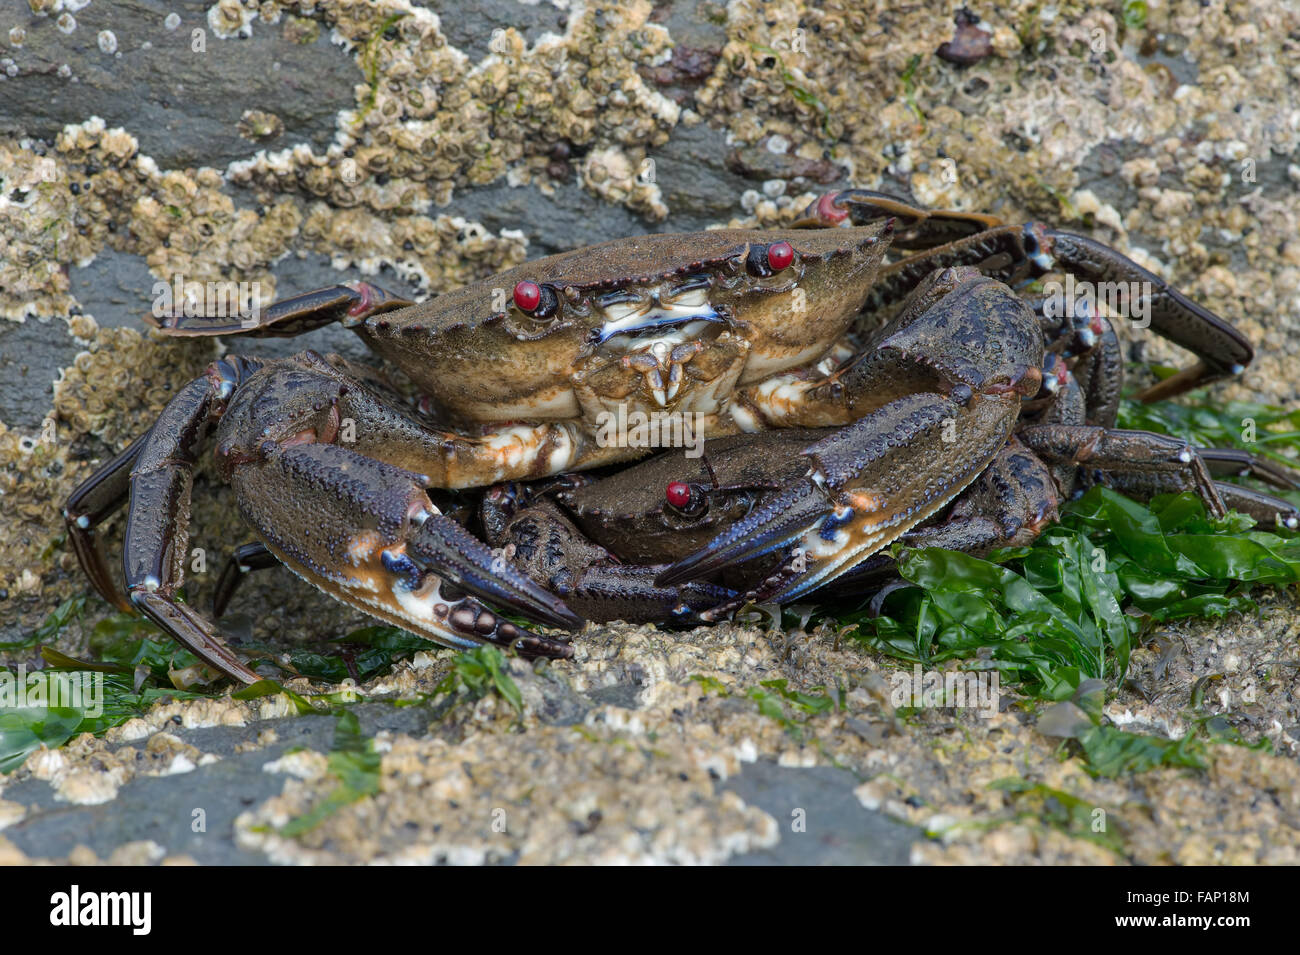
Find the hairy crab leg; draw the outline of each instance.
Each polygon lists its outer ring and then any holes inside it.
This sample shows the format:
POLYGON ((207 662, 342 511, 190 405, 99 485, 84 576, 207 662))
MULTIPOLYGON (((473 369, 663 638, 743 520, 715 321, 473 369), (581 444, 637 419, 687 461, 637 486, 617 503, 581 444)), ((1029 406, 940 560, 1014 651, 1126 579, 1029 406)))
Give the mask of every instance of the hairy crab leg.
POLYGON ((63 513, 70 542, 84 572, 103 599, 123 611, 133 611, 133 606, 111 573, 100 541, 95 532, 99 525, 127 503, 130 491, 130 472, 147 437, 147 432, 135 439, 128 447, 77 487, 67 501, 63 513))
POLYGON ((172 336, 184 337, 242 334, 253 336, 291 336, 336 322, 348 327, 361 324, 370 316, 411 306, 411 302, 370 283, 356 282, 315 290, 275 302, 253 318, 246 321, 239 316, 186 315, 183 311, 160 317, 146 316, 145 321, 172 336))

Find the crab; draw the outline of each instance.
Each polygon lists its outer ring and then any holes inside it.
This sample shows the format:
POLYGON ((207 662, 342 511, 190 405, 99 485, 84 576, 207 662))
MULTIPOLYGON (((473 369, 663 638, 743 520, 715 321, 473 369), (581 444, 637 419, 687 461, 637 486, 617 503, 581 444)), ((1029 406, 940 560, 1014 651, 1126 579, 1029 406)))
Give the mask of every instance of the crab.
MULTIPOLYGON (((246 683, 259 679, 225 644, 214 624, 180 600, 192 470, 205 438, 213 435, 216 465, 267 553, 330 596, 449 647, 495 642, 529 655, 563 657, 573 652, 566 638, 539 634, 503 618, 490 607, 503 607, 546 625, 573 630, 582 620, 562 599, 499 557, 435 504, 429 493, 583 470, 638 458, 646 449, 606 438, 610 415, 690 415, 693 432, 723 435, 782 427, 837 427, 835 432, 790 456, 807 474, 701 551, 657 575, 661 589, 780 546, 818 526, 806 569, 772 592, 787 599, 822 585, 939 512, 982 474, 1016 428, 1024 402, 1041 391, 1047 348, 1040 318, 1005 282, 1040 273, 1058 259, 1085 275, 1118 274, 1153 282, 1152 327, 1200 355, 1198 365, 1152 391, 1159 396, 1239 371, 1251 357, 1250 344, 1228 326, 1123 257, 1088 240, 1035 225, 1015 227, 960 213, 929 213, 882 194, 852 190, 823 198, 786 232, 730 230, 628 238, 534 261, 416 306, 363 282, 321 290, 274 305, 250 328, 207 317, 165 316, 156 323, 170 335, 292 334, 338 320, 404 373, 428 402, 417 412, 374 371, 309 351, 281 361, 229 354, 179 391, 148 432, 73 492, 65 509, 70 541, 96 590, 120 607, 138 609, 209 664, 246 683), (129 500, 123 557, 125 592, 116 586, 96 538, 96 526, 129 500), (859 316, 864 306, 889 320, 881 330, 859 316), (918 253, 887 264, 890 242, 918 253)), ((1095 435, 1057 430, 1054 454, 1076 456, 1095 435)), ((1131 450, 1177 469, 1189 464, 1165 443, 1131 450)), ((1198 483, 1215 502, 1212 483, 1199 464, 1198 483)))

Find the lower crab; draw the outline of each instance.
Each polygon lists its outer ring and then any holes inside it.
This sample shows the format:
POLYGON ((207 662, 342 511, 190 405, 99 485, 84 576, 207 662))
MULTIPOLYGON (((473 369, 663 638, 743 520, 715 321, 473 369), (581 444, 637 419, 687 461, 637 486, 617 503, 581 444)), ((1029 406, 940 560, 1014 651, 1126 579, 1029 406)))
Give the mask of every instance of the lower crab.
MULTIPOLYGON (((483 523, 488 540, 512 555, 521 569, 594 619, 712 621, 748 602, 783 601, 820 580, 815 562, 843 522, 821 489, 808 483, 807 462, 793 458, 836 434, 834 429, 795 430, 706 441, 701 457, 675 450, 596 481, 571 478, 529 486, 502 486, 485 495, 483 523)), ((1167 435, 1115 429, 1111 395, 1120 391, 1122 364, 1092 362, 1090 352, 1076 359, 1099 377, 1090 396, 1064 361, 1051 364, 1054 383, 1024 408, 1014 432, 981 473, 945 511, 904 531, 898 538, 908 546, 961 550, 981 556, 998 547, 1030 544, 1055 518, 1060 502, 1101 481, 1139 499, 1190 489, 1199 494, 1212 514, 1229 508, 1290 532, 1300 527, 1300 511, 1285 500, 1218 478, 1245 474, 1284 490, 1300 487, 1300 475, 1240 449, 1198 449, 1167 435)), ((843 562, 848 568, 829 587, 831 594, 860 596, 880 586, 892 574, 893 559, 883 550, 851 552, 843 562)), ((1096 346, 1114 333, 1106 326, 1096 334, 1096 346)))
MULTIPOLYGON (((953 213, 927 213, 886 196, 854 190, 813 205, 798 229, 786 234, 724 232, 631 239, 532 263, 417 308, 366 285, 325 290, 273 308, 255 332, 285 333, 341 319, 430 393, 436 418, 415 411, 370 370, 309 352, 279 361, 227 355, 179 392, 149 431, 74 492, 65 510, 71 542, 96 589, 119 606, 139 609, 210 664, 246 683, 258 679, 225 645, 213 624, 177 598, 186 546, 191 472, 204 439, 214 434, 217 467, 264 551, 327 593, 366 612, 452 647, 497 642, 530 655, 565 656, 568 640, 526 630, 488 608, 504 607, 543 624, 572 629, 582 621, 563 599, 505 561, 435 505, 429 492, 610 464, 642 453, 592 444, 591 417, 621 402, 705 413, 717 434, 774 427, 839 426, 812 446, 783 451, 807 472, 705 548, 656 574, 658 613, 672 615, 727 596, 693 579, 802 540, 803 566, 763 585, 770 599, 792 599, 834 579, 949 506, 1002 454, 1028 400, 1041 393, 1051 354, 1041 318, 1005 282, 1047 267, 1048 245, 1086 272, 1092 247, 1079 237, 953 213), (129 499, 124 551, 125 593, 117 589, 95 538, 95 527, 129 499), (855 354, 853 324, 865 300, 892 317, 855 354), (513 308, 477 315, 494 288, 513 288, 513 308), (894 236, 919 254, 885 265, 884 250, 894 236), (687 598, 664 602, 680 588, 687 598)), ((1249 360, 1250 346, 1226 325, 1159 282, 1152 326, 1203 355, 1199 368, 1176 382, 1178 389, 1239 369, 1222 355, 1249 360)), ((1128 442, 1122 450, 1160 468, 1191 470, 1209 502, 1222 509, 1204 465, 1167 441, 1128 442)), ((1058 429, 1043 439, 1061 459, 1089 452, 1102 464, 1115 451, 1094 433, 1058 429)), ((164 323, 172 333, 230 333, 235 328, 180 320, 164 323)), ((1113 252, 1097 268, 1142 270, 1113 252)), ((1056 337, 1086 339, 1091 329, 1070 327, 1056 337)))

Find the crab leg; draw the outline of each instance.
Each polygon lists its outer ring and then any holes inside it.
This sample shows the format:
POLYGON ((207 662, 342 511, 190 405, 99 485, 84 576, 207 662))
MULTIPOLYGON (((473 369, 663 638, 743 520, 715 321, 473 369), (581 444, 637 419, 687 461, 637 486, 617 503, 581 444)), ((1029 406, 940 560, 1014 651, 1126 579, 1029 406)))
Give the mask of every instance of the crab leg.
POLYGON ((602 620, 621 619, 633 622, 688 621, 699 612, 733 596, 731 589, 710 583, 692 581, 680 586, 660 586, 654 579, 667 565, 620 564, 603 548, 591 542, 552 502, 543 499, 515 508, 516 495, 498 494, 485 509, 485 521, 490 537, 524 574, 564 599, 589 619, 602 620))
MULTIPOLYGON (((235 487, 242 508, 274 555, 339 598, 445 644, 467 646, 487 641, 511 645, 526 653, 564 656, 570 652, 566 643, 537 635, 504 620, 443 580, 547 622, 571 628, 581 622, 562 602, 511 568, 500 567, 489 549, 435 509, 425 493, 426 477, 318 440, 338 437, 337 382, 292 373, 279 385, 289 400, 285 408, 270 411, 278 420, 259 431, 228 433, 218 447, 218 463, 235 487), (349 576, 321 558, 349 559, 359 572, 349 576), (324 380, 335 392, 311 405, 314 386, 324 380), (348 592, 348 586, 382 592, 374 598, 348 592), (326 510, 312 510, 313 493, 326 510), (294 535, 300 533, 306 543, 297 550, 294 535)), ((182 389, 166 407, 148 434, 75 491, 67 514, 76 551, 101 590, 113 590, 88 530, 121 503, 128 466, 129 510, 122 558, 129 602, 211 666, 249 684, 260 679, 225 644, 215 626, 176 598, 184 578, 193 465, 204 437, 236 405, 247 428, 247 416, 265 408, 281 368, 264 369, 262 363, 229 355, 182 389)))
POLYGON ((667 585, 699 577, 793 544, 792 570, 764 597, 784 602, 831 581, 939 511, 979 476, 1007 437, 1018 412, 1017 402, 989 395, 966 411, 948 396, 931 393, 900 398, 804 451, 811 464, 809 477, 776 496, 694 554, 679 561, 659 575, 656 582, 667 585), (952 432, 961 457, 940 455, 946 431, 952 432))
POLYGON ((1095 283, 1112 282, 1147 288, 1151 327, 1158 333, 1195 354, 1200 359, 1197 363, 1146 389, 1137 396, 1140 400, 1148 402, 1169 398, 1219 379, 1240 374, 1254 357, 1254 350, 1249 341, 1233 327, 1150 272, 1114 250, 1090 238, 1048 228, 1040 223, 1028 223, 1024 228, 1024 246, 1038 269, 1049 270, 1053 264, 1095 283))
POLYGON ((561 657, 571 654, 569 643, 531 633, 492 612, 459 589, 514 607, 533 617, 561 627, 576 627, 582 622, 559 599, 513 569, 456 522, 437 511, 426 496, 426 477, 334 444, 312 442, 293 444, 282 442, 263 446, 262 460, 239 467, 230 478, 244 516, 276 557, 294 572, 337 599, 444 644, 464 648, 486 642, 513 647, 527 654, 561 657))
MULTIPOLYGON (((360 533, 373 525, 381 511, 405 494, 412 513, 386 529, 383 546, 403 544, 406 560, 423 561, 422 569, 440 574, 484 600, 503 604, 540 621, 560 626, 574 626, 581 622, 562 602, 510 568, 501 568, 488 548, 452 519, 437 512, 424 489, 436 483, 427 470, 444 466, 460 445, 389 405, 362 382, 311 351, 268 367, 233 396, 217 445, 218 463, 239 495, 241 509, 264 543, 284 562, 302 542, 320 540, 320 525, 331 520, 335 535, 360 533), (352 515, 344 527, 341 515, 352 515)), ((337 551, 334 540, 329 554, 313 552, 318 571, 355 555, 337 551)), ((358 547, 373 538, 368 532, 358 539, 358 547)))
POLYGON ((991 215, 931 210, 913 205, 898 197, 870 190, 856 188, 825 194, 806 208, 802 216, 792 224, 793 228, 821 228, 844 225, 865 226, 882 219, 895 218, 896 226, 892 246, 903 249, 927 249, 968 237, 1001 225, 1001 220, 991 215))
MULTIPOLYGON (((995 547, 1027 544, 1058 517, 1059 495, 1050 470, 1013 437, 975 482, 959 497, 945 521, 912 528, 899 539, 910 548, 936 547, 983 556, 995 547)), ((878 552, 837 579, 829 589, 831 596, 852 597, 878 585, 896 572, 895 562, 888 553, 878 552)))
POLYGON ((1040 391, 1044 356, 1042 337, 1033 314, 1009 289, 969 268, 938 272, 918 288, 872 350, 808 393, 805 405, 847 408, 857 420, 803 451, 810 464, 808 476, 658 576, 659 584, 679 583, 793 544, 798 570, 763 591, 773 599, 788 600, 832 580, 940 510, 977 478, 1006 442, 1019 417, 1022 398, 1040 391))
POLYGON ((806 210, 802 225, 836 225, 845 220, 856 224, 889 215, 903 216, 905 221, 892 242, 896 248, 927 250, 883 267, 868 305, 876 310, 898 300, 925 274, 939 267, 970 265, 1013 286, 1059 268, 1098 286, 1108 282, 1145 290, 1151 329, 1197 355, 1198 362, 1138 394, 1146 402, 1168 398, 1225 377, 1240 374, 1253 358, 1253 347, 1240 332, 1163 280, 1115 250, 1088 237, 1053 229, 1037 221, 1018 226, 1002 224, 998 218, 944 210, 922 210, 896 198, 861 190, 848 190, 824 196, 806 210))
POLYGON ((493 481, 535 478, 568 470, 592 467, 627 454, 617 446, 602 448, 570 421, 504 425, 484 435, 470 436, 428 427, 424 420, 394 405, 364 380, 309 350, 290 359, 298 367, 291 372, 281 371, 269 386, 283 392, 283 400, 311 398, 334 408, 331 441, 346 441, 353 450, 425 476, 430 486, 451 490, 482 486, 485 475, 493 481))
POLYGON ((1147 402, 1168 398, 1228 376, 1239 375, 1254 357, 1253 346, 1236 329, 1146 269, 1111 248, 1086 237, 1048 228, 1040 223, 1029 223, 1023 227, 1003 226, 901 260, 883 268, 873 302, 887 302, 912 285, 918 276, 937 266, 967 264, 1012 285, 1059 268, 1098 286, 1107 283, 1145 290, 1151 329, 1195 354, 1200 361, 1138 394, 1140 400, 1147 402))
POLYGON ((1300 475, 1280 464, 1242 449, 1233 448, 1198 449, 1200 455, 1215 476, 1249 476, 1284 490, 1300 488, 1300 475))
POLYGON ((115 584, 95 529, 128 501, 130 487, 130 472, 147 437, 147 433, 136 438, 128 447, 79 486, 68 499, 63 512, 70 542, 81 566, 94 587, 104 600, 124 611, 131 611, 133 607, 123 591, 115 584))
POLYGON ((1061 462, 1112 472, 1174 472, 1188 475, 1211 516, 1222 517, 1226 509, 1204 460, 1191 445, 1179 439, 1144 431, 1129 431, 1082 425, 1033 425, 1018 431, 1018 438, 1047 461, 1061 462))
POLYGON ((130 477, 130 497, 123 558, 128 595, 132 604, 170 635, 211 666, 248 684, 261 678, 241 662, 227 646, 214 626, 175 597, 183 581, 184 559, 187 553, 189 505, 193 467, 200 443, 212 421, 221 414, 226 400, 250 366, 223 361, 214 364, 207 376, 192 381, 171 400, 141 444, 130 477))
POLYGON ((959 397, 988 385, 995 391, 1036 393, 1038 384, 1020 376, 1041 376, 1042 338, 1026 306, 1010 289, 967 266, 933 272, 914 289, 899 311, 879 333, 873 347, 823 379, 775 379, 741 391, 733 402, 732 413, 748 432, 768 427, 814 427, 846 425, 894 400, 918 392, 955 390, 959 397), (985 349, 1006 379, 994 384, 981 366, 985 349), (1033 353, 1033 364, 1005 362, 1006 355, 1033 353), (942 330, 937 332, 933 322, 944 322, 942 330))
POLYGON ((249 321, 237 316, 186 315, 183 311, 162 317, 146 316, 145 321, 173 336, 183 337, 242 334, 254 336, 293 336, 337 321, 348 327, 361 324, 370 316, 411 306, 413 303, 372 284, 361 281, 319 289, 275 302, 249 321))
POLYGON ((279 562, 271 551, 258 540, 239 546, 224 567, 215 589, 213 597, 213 616, 218 619, 223 616, 229 603, 247 575, 254 571, 279 566, 279 562))

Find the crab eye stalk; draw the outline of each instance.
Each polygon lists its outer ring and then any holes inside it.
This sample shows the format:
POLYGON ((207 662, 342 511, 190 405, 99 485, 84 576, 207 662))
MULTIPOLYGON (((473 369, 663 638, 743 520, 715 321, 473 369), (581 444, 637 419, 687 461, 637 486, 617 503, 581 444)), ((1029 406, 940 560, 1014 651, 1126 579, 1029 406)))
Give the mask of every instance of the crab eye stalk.
POLYGON ((558 309, 558 297, 552 287, 525 280, 516 284, 512 296, 514 304, 522 311, 534 318, 544 319, 552 317, 558 309))
POLYGON ((671 508, 685 516, 690 517, 698 516, 706 510, 707 504, 704 494, 698 486, 679 481, 672 481, 665 488, 665 499, 671 508))
POLYGON ((768 277, 789 267, 794 262, 794 251, 790 243, 782 241, 766 246, 757 245, 751 248, 746 261, 747 270, 752 274, 759 277, 768 277))

